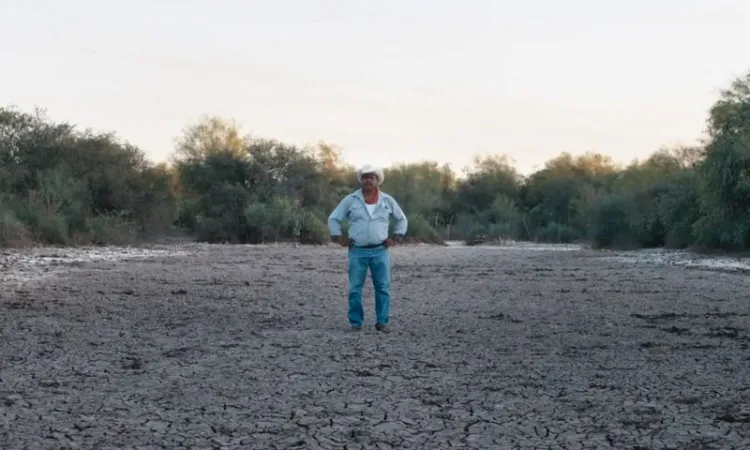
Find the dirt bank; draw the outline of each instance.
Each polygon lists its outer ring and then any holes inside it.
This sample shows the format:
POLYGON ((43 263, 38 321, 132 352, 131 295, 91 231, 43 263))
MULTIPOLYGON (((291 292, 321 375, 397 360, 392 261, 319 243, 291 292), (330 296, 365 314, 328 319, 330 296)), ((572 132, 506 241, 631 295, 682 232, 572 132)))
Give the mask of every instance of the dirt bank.
MULTIPOLYGON (((429 449, 468 448, 474 449, 551 448, 574 449, 730 449, 750 446, 750 277, 742 274, 613 258, 608 254, 572 249, 406 247, 394 249, 393 334, 381 335, 370 326, 360 335, 346 333, 346 253, 338 248, 189 246, 121 257, 69 260, 62 255, 52 269, 18 277, 19 255, 4 254, 0 296, 0 448, 58 449, 65 448, 429 449)), ((373 322, 372 287, 366 288, 368 326, 373 322)))

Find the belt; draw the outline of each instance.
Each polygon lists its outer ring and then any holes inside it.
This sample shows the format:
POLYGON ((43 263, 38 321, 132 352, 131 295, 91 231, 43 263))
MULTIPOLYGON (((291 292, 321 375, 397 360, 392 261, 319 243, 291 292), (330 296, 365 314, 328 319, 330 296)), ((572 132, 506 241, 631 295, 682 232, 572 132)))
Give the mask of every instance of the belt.
POLYGON ((381 246, 385 245, 387 241, 384 241, 378 244, 374 244, 363 246, 354 246, 355 248, 370 249, 376 248, 381 246))

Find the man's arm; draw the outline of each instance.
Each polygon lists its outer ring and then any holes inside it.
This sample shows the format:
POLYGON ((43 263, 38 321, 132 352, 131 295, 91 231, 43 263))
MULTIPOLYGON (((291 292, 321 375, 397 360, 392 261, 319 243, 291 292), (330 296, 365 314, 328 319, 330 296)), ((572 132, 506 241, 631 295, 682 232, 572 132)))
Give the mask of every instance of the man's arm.
POLYGON ((349 203, 349 197, 347 197, 342 200, 329 216, 328 219, 328 225, 329 233, 333 239, 340 237, 342 234, 342 228, 341 223, 346 216, 349 203))
POLYGON ((408 220, 401 208, 395 199, 391 198, 392 208, 392 214, 396 222, 394 229, 394 237, 398 242, 404 237, 407 231, 408 227, 408 220))

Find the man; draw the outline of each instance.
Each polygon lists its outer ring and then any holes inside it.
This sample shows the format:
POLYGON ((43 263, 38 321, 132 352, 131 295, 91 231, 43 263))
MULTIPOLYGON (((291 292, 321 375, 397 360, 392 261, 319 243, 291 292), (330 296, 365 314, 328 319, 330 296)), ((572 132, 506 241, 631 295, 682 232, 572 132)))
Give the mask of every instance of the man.
POLYGON ((328 217, 328 226, 332 240, 337 241, 342 247, 348 247, 349 275, 348 318, 352 331, 360 331, 364 321, 364 313, 362 301, 362 292, 369 268, 375 290, 376 330, 388 333, 391 295, 391 263, 389 247, 401 242, 407 230, 408 221, 397 202, 391 196, 379 190, 384 178, 383 170, 367 165, 356 171, 361 188, 345 197, 328 217), (391 215, 396 221, 393 237, 388 239, 389 221, 391 215), (341 224, 345 217, 349 219, 348 237, 343 236, 341 224))

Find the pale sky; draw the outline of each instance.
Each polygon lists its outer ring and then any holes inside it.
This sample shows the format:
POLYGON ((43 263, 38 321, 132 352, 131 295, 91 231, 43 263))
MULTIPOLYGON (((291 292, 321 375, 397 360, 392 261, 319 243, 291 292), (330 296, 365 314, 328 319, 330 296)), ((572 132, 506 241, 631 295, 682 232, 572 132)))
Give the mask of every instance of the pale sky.
POLYGON ((347 161, 357 165, 431 160, 451 163, 459 171, 475 154, 506 153, 524 174, 561 152, 602 152, 623 163, 647 155, 663 145, 692 144, 703 134, 708 109, 733 78, 750 71, 750 0, 632 0, 628 1, 558 0, 451 0, 220 0, 210 1, 0 0, 0 104, 30 111, 36 106, 46 108, 51 119, 116 133, 144 150, 153 161, 166 160, 183 128, 205 114, 235 119, 246 133, 302 145, 324 140, 342 148, 347 161))

